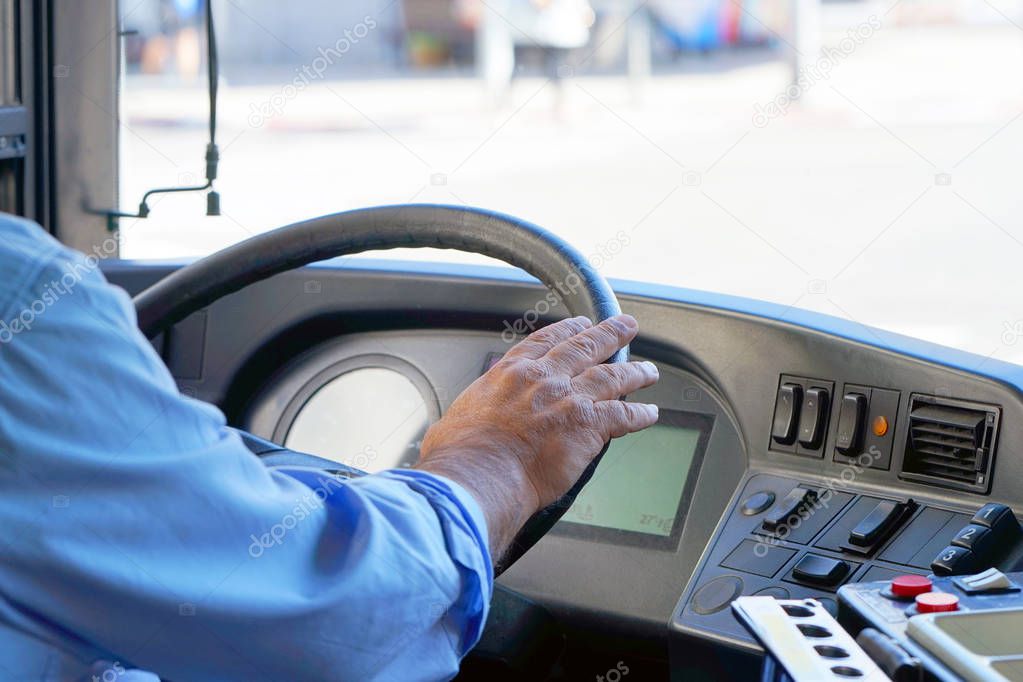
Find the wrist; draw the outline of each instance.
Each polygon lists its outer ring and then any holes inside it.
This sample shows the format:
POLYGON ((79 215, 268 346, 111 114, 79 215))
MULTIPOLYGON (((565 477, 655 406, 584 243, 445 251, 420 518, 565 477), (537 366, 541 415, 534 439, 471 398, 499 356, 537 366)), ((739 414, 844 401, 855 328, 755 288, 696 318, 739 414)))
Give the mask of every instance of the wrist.
POLYGON ((441 476, 453 481, 465 489, 477 502, 486 520, 492 560, 497 564, 515 536, 527 520, 540 507, 536 492, 514 457, 496 455, 483 450, 464 447, 440 452, 434 451, 423 454, 414 468, 441 476))

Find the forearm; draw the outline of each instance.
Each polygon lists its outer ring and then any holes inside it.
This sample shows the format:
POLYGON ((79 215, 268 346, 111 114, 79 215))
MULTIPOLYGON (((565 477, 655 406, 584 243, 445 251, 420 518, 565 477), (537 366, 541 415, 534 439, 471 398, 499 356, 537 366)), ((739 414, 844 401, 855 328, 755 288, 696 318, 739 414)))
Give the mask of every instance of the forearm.
POLYGON ((22 628, 40 642, 73 635, 81 665, 112 656, 172 679, 251 679, 253 669, 271 679, 397 679, 450 677, 483 628, 493 582, 483 516, 468 492, 420 472, 390 472, 344 483, 321 472, 270 472, 226 426, 218 409, 181 396, 163 362, 137 330, 129 298, 103 281, 101 274, 42 235, 13 226, 6 237, 41 241, 49 260, 20 268, 28 278, 7 302, 3 319, 32 304, 37 291, 70 269, 82 274, 74 289, 37 316, 30 330, 5 344, 0 399, 7 412, 0 445, 10 461, 0 472, 0 524, 18 530, 0 565, 0 580, 16 599, 22 628))
POLYGON ((494 455, 484 448, 461 448, 431 454, 429 458, 422 460, 416 465, 416 469, 444 477, 458 484, 474 497, 486 519, 491 559, 494 565, 498 565, 518 531, 538 507, 537 495, 522 470, 494 455))
MULTIPOLYGON (((205 470, 187 465, 178 471, 162 464, 136 468, 130 484, 92 498, 74 497, 62 514, 44 513, 46 533, 27 533, 48 541, 20 543, 20 551, 5 559, 3 581, 45 622, 79 634, 105 651, 127 656, 137 665, 173 679, 246 679, 252 666, 274 679, 408 679, 412 670, 437 680, 453 675, 460 659, 476 641, 485 621, 493 582, 482 517, 465 491, 453 493, 448 482, 417 472, 390 472, 342 483, 320 473, 261 476, 235 459, 247 456, 225 443, 204 455, 205 470), (83 527, 98 535, 86 537, 103 551, 60 554, 59 547, 77 547, 83 527), (37 570, 40 565, 62 567, 57 575, 37 570), (138 533, 139 518, 149 519, 148 533, 138 533), (285 651, 303 651, 300 659, 280 654, 285 651), (222 643, 244 643, 239 650, 222 643)), ((106 462, 91 472, 76 467, 74 474, 112 474, 106 462)), ((51 499, 30 490, 43 508, 51 499)))

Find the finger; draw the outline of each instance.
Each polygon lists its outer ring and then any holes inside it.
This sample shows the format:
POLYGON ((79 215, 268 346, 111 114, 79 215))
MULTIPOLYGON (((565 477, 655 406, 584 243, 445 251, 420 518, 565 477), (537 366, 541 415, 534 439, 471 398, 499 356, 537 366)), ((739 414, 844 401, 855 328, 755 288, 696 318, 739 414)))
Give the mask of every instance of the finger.
POLYGON ((607 400, 595 404, 598 421, 602 426, 605 440, 615 438, 644 429, 656 423, 658 419, 658 407, 652 404, 632 403, 619 400, 607 400))
POLYGON ((601 364, 587 369, 572 380, 573 388, 596 401, 616 399, 642 388, 652 385, 657 382, 659 375, 657 367, 652 362, 632 362, 617 364, 601 364))
POLYGON ((581 316, 556 322, 534 332, 509 350, 505 357, 514 358, 538 359, 543 356, 558 344, 592 326, 592 322, 588 318, 581 316))
POLYGON ((610 357, 618 350, 628 344, 638 334, 638 324, 634 318, 628 315, 616 315, 559 343, 544 356, 556 369, 574 376, 586 369, 604 361, 610 357))

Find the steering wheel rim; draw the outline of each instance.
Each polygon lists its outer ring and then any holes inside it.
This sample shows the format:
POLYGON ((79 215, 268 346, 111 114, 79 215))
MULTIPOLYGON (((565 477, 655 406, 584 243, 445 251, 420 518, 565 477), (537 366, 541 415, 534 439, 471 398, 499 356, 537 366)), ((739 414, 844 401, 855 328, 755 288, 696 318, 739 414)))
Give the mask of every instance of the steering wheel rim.
MULTIPOLYGON (((620 313, 620 306, 609 284, 574 247, 547 230, 506 214, 470 207, 426 204, 411 204, 368 208, 332 214, 285 226, 238 243, 178 270, 134 296, 139 329, 150 339, 184 318, 219 299, 272 276, 319 261, 360 252, 398 248, 440 248, 478 253, 493 257, 526 271, 558 295, 572 315, 584 315, 597 322, 620 313)), ((554 526, 588 480, 608 445, 603 449, 568 493, 549 507, 536 513, 518 534, 496 572, 504 571, 554 526)), ((617 352, 608 362, 627 362, 628 347, 617 352)))

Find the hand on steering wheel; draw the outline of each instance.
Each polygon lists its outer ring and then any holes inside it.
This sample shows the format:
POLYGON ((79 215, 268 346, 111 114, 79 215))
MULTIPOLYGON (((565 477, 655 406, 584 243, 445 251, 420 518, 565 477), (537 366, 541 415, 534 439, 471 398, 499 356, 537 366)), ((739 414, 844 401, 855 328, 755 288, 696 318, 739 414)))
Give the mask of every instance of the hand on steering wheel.
MULTIPOLYGON (((600 322, 622 312, 611 286, 576 249, 548 231, 517 218, 490 211, 459 206, 423 205, 401 205, 370 208, 323 216, 258 235, 187 266, 166 277, 134 297, 139 327, 150 338, 205 306, 244 287, 283 272, 329 258, 367 251, 397 248, 446 248, 485 254, 521 268, 554 291, 570 313, 600 322), (561 287, 570 280, 579 286, 561 287)), ((586 451, 591 461, 565 495, 531 516, 509 546, 497 573, 511 565, 554 525, 584 486, 604 450, 596 454, 586 451)), ((605 352, 595 347, 586 355, 588 366, 604 361, 611 365, 628 361, 627 338, 605 352)), ((537 368, 554 366, 539 358, 526 358, 534 369, 520 370, 538 386, 551 384, 537 368)), ((564 361, 571 367, 573 354, 579 354, 580 344, 595 344, 589 335, 578 334, 582 340, 565 342, 564 361)), ((554 467, 561 471, 548 477, 537 472, 538 480, 560 480, 577 467, 554 467)), ((543 343, 544 331, 528 340, 520 355, 543 343)), ((561 390, 567 390, 576 374, 563 370, 561 390)), ((537 497, 541 502, 549 498, 554 486, 538 488, 537 497)), ((534 456, 535 469, 547 464, 534 456)), ((623 395, 631 388, 625 384, 616 394, 623 395)), ((603 411, 640 409, 604 407, 603 411)), ((508 364, 524 368, 526 361, 508 364)), ((553 438, 548 432, 534 437, 553 438)))
POLYGON ((492 558, 498 565, 514 535, 533 514, 558 500, 580 477, 608 440, 648 427, 657 421, 658 411, 655 405, 622 402, 618 397, 656 383, 659 373, 651 362, 600 364, 635 338, 639 327, 633 317, 619 314, 594 326, 585 316, 564 320, 537 331, 517 345, 455 400, 445 415, 426 432, 417 468, 450 478, 468 490, 479 502, 487 519, 492 558))

